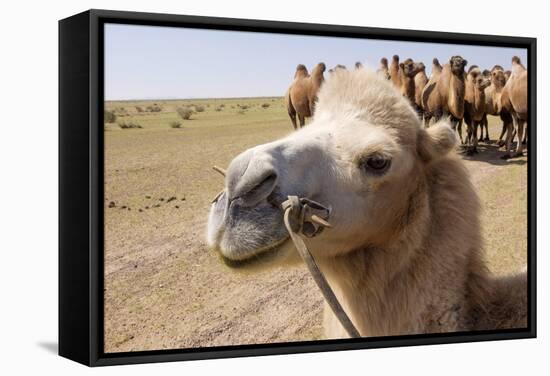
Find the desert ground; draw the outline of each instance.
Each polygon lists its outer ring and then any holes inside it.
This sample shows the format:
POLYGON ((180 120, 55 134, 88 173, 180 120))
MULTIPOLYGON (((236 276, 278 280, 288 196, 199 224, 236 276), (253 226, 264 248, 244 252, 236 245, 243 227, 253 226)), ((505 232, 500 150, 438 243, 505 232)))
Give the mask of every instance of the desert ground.
MULTIPOLYGON (((226 167, 231 159, 249 147, 274 140, 293 131, 281 97, 167 101, 128 101, 106 102, 105 108, 117 115, 117 122, 105 124, 105 352, 114 352, 312 340, 322 337, 322 298, 305 268, 297 267, 290 270, 276 269, 252 275, 229 270, 205 244, 205 227, 211 200, 223 186, 223 178, 211 169, 212 165, 226 167), (189 120, 182 120, 175 111, 184 105, 196 110, 189 120), (118 123, 138 125, 142 128, 122 129, 118 123), (145 110, 155 103, 160 111, 152 112, 145 110), (171 128, 172 121, 181 123, 180 128, 171 128)), ((464 159, 483 204, 483 232, 488 263, 492 272, 499 275, 517 272, 525 268, 527 253, 527 156, 504 161, 496 144, 482 144, 479 154, 464 159)), ((490 137, 495 141, 500 133, 500 120, 490 116, 490 137)))

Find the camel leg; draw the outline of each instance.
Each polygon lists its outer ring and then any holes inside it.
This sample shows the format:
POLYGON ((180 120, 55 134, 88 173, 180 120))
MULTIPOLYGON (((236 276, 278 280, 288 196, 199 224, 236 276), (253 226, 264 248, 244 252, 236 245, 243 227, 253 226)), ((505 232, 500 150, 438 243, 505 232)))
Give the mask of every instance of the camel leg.
POLYGON ((488 128, 488 121, 487 116, 488 115, 484 114, 482 119, 480 123, 481 133, 478 141, 483 141, 487 143, 489 143, 490 142, 490 138, 488 128), (483 137, 483 129, 485 129, 485 137, 483 137))
POLYGON ((305 117, 302 115, 298 114, 299 124, 300 122, 300 128, 304 127, 305 125, 305 117))
POLYGON ((506 122, 506 139, 505 143, 506 147, 506 154, 502 156, 503 159, 507 159, 511 157, 511 145, 513 141, 514 135, 515 137, 514 121, 510 121, 512 122, 506 122))
POLYGON ((503 140, 503 139, 505 135, 507 130, 507 126, 506 122, 503 122, 502 127, 501 133, 499 138, 497 144, 500 148, 502 146, 506 143, 503 140))
MULTIPOLYGON (((477 149, 478 140, 477 133, 479 122, 473 121, 473 137, 472 141, 473 141, 472 153, 476 153, 478 152, 477 149)), ((481 133, 483 133, 483 127, 481 124, 481 133)))
POLYGON ((522 143, 523 145, 527 145, 527 123, 525 123, 524 134, 523 140, 522 143))
POLYGON ((504 137, 506 133, 509 128, 509 123, 513 122, 513 119, 510 113, 509 113, 504 110, 501 111, 500 117, 503 123, 502 126, 502 130, 497 144, 499 148, 505 145, 504 137))
POLYGON ((295 113, 293 114, 289 112, 289 116, 291 120, 294 130, 298 129, 297 128, 296 115, 295 113))
POLYGON ((431 115, 425 114, 424 115, 424 126, 425 128, 429 128, 430 121, 431 119, 431 115))
POLYGON ((452 121, 455 122, 455 130, 456 128, 459 135, 461 143, 461 144, 465 144, 465 142, 463 138, 462 131, 462 121, 461 119, 459 120, 457 119, 452 121))
POLYGON ((522 156, 523 154, 523 143, 524 131, 524 127, 526 123, 524 119, 517 119, 517 133, 518 139, 516 151, 515 155, 518 156, 522 156))

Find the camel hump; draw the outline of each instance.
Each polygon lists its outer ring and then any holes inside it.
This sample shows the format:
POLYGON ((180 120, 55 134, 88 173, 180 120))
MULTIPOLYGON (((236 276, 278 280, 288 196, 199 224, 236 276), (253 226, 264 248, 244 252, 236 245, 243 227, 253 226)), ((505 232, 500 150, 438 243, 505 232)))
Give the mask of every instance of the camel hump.
POLYGON ((479 67, 476 65, 471 65, 468 70, 467 72, 470 73, 475 70, 479 70, 479 67))
POLYGON ((296 67, 296 71, 294 77, 296 79, 305 78, 309 76, 309 74, 307 69, 304 64, 300 64, 296 67))
POLYGON ((521 59, 517 56, 513 56, 512 59, 512 63, 515 64, 521 64, 521 59))

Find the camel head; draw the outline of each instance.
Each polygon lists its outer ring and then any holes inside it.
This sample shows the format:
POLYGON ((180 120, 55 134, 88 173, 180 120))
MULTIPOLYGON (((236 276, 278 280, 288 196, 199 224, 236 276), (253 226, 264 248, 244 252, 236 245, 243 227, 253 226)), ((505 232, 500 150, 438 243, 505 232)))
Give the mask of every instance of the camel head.
POLYGON ((467 78, 473 85, 478 91, 482 91, 491 84, 489 77, 483 75, 483 73, 480 68, 476 65, 472 65, 468 70, 467 78))
POLYGON ((311 75, 314 77, 322 77, 326 69, 326 65, 324 63, 320 62, 314 67, 311 75))
POLYGON ((239 267, 266 264, 299 259, 284 225, 281 205, 291 194, 317 201, 329 208, 331 228, 326 228, 315 237, 303 238, 315 257, 329 257, 345 254, 361 247, 374 246, 396 241, 409 225, 417 220, 420 212, 428 211, 426 183, 430 164, 442 158, 454 148, 457 138, 446 120, 425 129, 407 100, 400 95, 387 80, 366 69, 335 71, 320 89, 314 117, 309 125, 276 141, 250 148, 231 161, 227 170, 224 189, 211 206, 207 231, 207 241, 210 247, 216 249, 228 266, 239 267))
POLYGON ((512 61, 512 72, 518 74, 526 70, 525 66, 522 63, 519 57, 517 56, 513 56, 512 61))
POLYGON ((432 75, 435 72, 440 72, 442 71, 442 67, 438 59, 436 58, 434 58, 432 62, 432 75))
POLYGON ((388 68, 388 62, 387 58, 383 57, 382 59, 381 57, 380 64, 381 68, 386 69, 388 68))
POLYGON ((416 64, 417 68, 419 72, 425 71, 426 68, 423 62, 419 62, 417 63, 416 64))
POLYGON ((296 70, 294 78, 304 78, 309 76, 308 70, 307 69, 305 65, 301 64, 299 64, 296 68, 296 70))
POLYGON ((454 56, 450 58, 449 62, 451 69, 452 73, 457 76, 462 77, 465 73, 464 69, 467 64, 467 60, 464 59, 460 56, 454 56))
POLYGON ((496 69, 492 68, 494 69, 490 72, 490 78, 491 82, 495 87, 500 88, 504 87, 506 83, 508 77, 506 75, 505 71, 502 69, 496 69))
POLYGON ((423 63, 415 63, 412 59, 408 58, 401 65, 403 70, 403 74, 407 77, 412 78, 423 69, 420 68, 424 67, 425 68, 423 63))

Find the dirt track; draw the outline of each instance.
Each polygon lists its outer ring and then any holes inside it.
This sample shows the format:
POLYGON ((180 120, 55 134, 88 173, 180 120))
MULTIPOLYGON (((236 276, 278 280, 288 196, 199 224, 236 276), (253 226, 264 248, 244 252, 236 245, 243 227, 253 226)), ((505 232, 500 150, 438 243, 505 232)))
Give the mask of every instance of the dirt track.
MULTIPOLYGON (((219 261, 216 255, 206 249, 203 236, 210 199, 221 187, 222 180, 208 170, 212 164, 226 165, 229 160, 246 147, 278 137, 289 131, 286 119, 277 117, 277 127, 269 123, 247 128, 235 128, 219 137, 216 146, 203 140, 212 130, 201 129, 198 122, 186 130, 106 130, 106 160, 105 339, 105 352, 111 352, 308 340, 321 338, 322 298, 304 268, 288 270, 279 269, 252 275, 234 273, 219 261)), ((494 146, 484 146, 482 152, 466 162, 484 205, 483 224, 491 269, 498 275, 520 270, 526 263, 526 157, 504 162, 494 146)), ((248 119, 256 124, 252 113, 248 119)))

